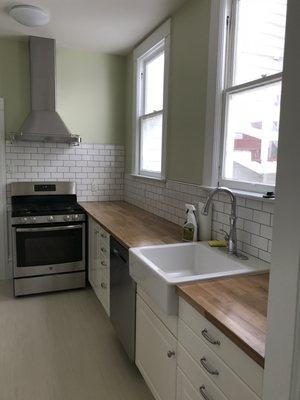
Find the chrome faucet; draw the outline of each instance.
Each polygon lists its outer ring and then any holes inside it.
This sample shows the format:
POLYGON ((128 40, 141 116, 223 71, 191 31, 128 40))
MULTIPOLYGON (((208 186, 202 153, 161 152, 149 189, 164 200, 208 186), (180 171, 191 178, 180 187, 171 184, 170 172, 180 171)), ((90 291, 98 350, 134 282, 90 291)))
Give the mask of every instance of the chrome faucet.
POLYGON ((202 215, 208 215, 210 205, 214 197, 218 193, 226 193, 230 197, 231 203, 230 227, 229 234, 224 231, 226 235, 226 239, 228 242, 227 250, 228 254, 236 256, 243 259, 247 259, 247 257, 237 252, 237 241, 236 224, 237 220, 236 209, 236 197, 231 190, 225 187, 217 187, 210 192, 207 198, 206 202, 201 211, 202 215))

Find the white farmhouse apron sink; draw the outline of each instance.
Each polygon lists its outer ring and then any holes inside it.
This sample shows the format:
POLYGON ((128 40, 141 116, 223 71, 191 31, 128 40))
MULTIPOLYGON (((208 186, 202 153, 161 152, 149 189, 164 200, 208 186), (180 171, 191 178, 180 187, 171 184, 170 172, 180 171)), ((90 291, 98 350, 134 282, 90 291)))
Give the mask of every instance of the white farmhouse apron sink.
POLYGON ((178 298, 176 292, 176 285, 199 280, 205 280, 223 277, 264 272, 268 271, 269 264, 250 256, 248 260, 241 260, 226 253, 226 249, 211 248, 206 242, 199 242, 195 243, 183 243, 133 248, 130 249, 129 256, 130 265, 129 268, 131 277, 143 288, 152 299, 163 311, 169 315, 178 315, 178 298))

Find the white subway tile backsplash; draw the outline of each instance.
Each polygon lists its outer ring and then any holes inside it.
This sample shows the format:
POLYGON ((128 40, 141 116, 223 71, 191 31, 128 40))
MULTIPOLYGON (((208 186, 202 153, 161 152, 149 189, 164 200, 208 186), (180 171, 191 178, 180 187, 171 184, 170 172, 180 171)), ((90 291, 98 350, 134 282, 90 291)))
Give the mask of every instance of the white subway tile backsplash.
POLYGON ((254 221, 265 225, 270 225, 271 221, 271 214, 266 212, 260 211, 254 211, 253 218, 254 221))
MULTIPOLYGON (((207 191, 199 186, 171 181, 164 182, 137 178, 130 176, 123 177, 124 165, 124 150, 122 146, 90 144, 82 144, 78 149, 67 145, 30 143, 19 145, 8 143, 7 148, 7 182, 19 180, 74 180, 77 184, 78 197, 80 201, 96 201, 119 200, 123 199, 182 226, 185 217, 184 206, 187 202, 195 204, 205 201, 207 191), (125 186, 125 192, 123 197, 123 182, 125 186)), ((274 203, 270 200, 254 200, 246 198, 237 197, 238 210, 237 230, 238 236, 238 247, 243 251, 270 263, 271 258, 273 215, 274 203)), ((229 225, 230 206, 228 196, 220 193, 214 202, 213 212, 212 233, 213 238, 223 238, 223 234, 220 230, 228 231, 229 225)))
MULTIPOLYGON (((184 208, 186 202, 190 202, 196 205, 199 201, 204 202, 208 192, 199 186, 171 181, 162 182, 153 180, 137 178, 126 174, 124 182, 124 200, 147 210, 173 222, 182 225, 185 217, 184 208)), ((238 211, 237 227, 238 243, 238 248, 242 251, 265 261, 270 262, 271 258, 272 230, 271 226, 273 218, 273 211, 274 203, 270 200, 255 200, 239 197, 237 199, 238 211)), ((212 238, 223 239, 224 235, 220 230, 224 230, 228 232, 229 224, 230 204, 227 196, 220 193, 213 203, 212 232, 212 238)))
POLYGON ((258 210, 262 210, 262 203, 261 201, 257 201, 252 199, 246 199, 246 205, 244 205, 248 208, 258 210))
POLYGON ((250 245, 246 244, 243 244, 243 246, 242 250, 246 253, 253 256, 258 258, 259 256, 259 249, 250 245))
POLYGON ((263 211, 264 211, 268 212, 272 214, 274 213, 274 201, 270 200, 270 202, 263 202, 263 209, 262 207, 263 211))
POLYGON ((272 240, 272 233, 273 229, 269 226, 263 225, 261 225, 260 235, 265 238, 267 238, 271 240, 272 240))
POLYGON ((257 236, 260 232, 260 224, 252 221, 246 220, 244 222, 244 230, 250 233, 257 234, 257 236))
MULTIPOLYGON (((88 144, 82 144, 78 147, 70 146, 66 144, 46 143, 14 143, 6 142, 6 149, 7 182, 41 180, 74 180, 77 185, 77 192, 79 201, 123 200, 123 195, 124 150, 123 146, 88 144), (92 182, 99 182, 102 187, 92 187, 92 182), (106 157, 109 157, 109 161, 106 161, 106 157), (97 160, 92 159, 97 156, 97 160)), ((10 192, 8 187, 8 203, 10 203, 10 192)))
POLYGON ((237 209, 237 216, 244 219, 253 220, 253 210, 249 208, 238 206, 237 209))
POLYGON ((257 247, 259 249, 267 251, 268 249, 268 239, 253 234, 251 237, 251 245, 257 247))
POLYGON ((262 260, 270 263, 271 261, 271 253, 266 251, 260 250, 259 251, 259 258, 262 259, 262 260))

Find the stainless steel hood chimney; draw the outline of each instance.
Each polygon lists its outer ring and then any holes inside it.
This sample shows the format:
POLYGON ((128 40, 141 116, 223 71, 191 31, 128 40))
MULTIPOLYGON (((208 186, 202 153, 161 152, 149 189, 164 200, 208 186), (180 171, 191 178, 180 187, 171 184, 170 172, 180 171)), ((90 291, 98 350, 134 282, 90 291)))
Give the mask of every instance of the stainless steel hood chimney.
POLYGON ((11 134, 11 140, 68 143, 78 145, 81 141, 80 135, 72 135, 55 109, 55 40, 46 38, 36 37, 29 37, 30 63, 31 95, 31 110, 20 129, 18 133, 11 134))

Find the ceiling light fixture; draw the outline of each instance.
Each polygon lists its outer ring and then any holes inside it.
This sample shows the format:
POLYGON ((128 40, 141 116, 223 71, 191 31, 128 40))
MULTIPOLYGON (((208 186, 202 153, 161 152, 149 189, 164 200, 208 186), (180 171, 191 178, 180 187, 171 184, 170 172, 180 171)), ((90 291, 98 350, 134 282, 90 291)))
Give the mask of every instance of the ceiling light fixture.
POLYGON ((30 5, 14 5, 9 11, 9 15, 21 24, 26 25, 24 26, 34 27, 46 25, 50 21, 50 16, 49 12, 38 7, 30 5))

